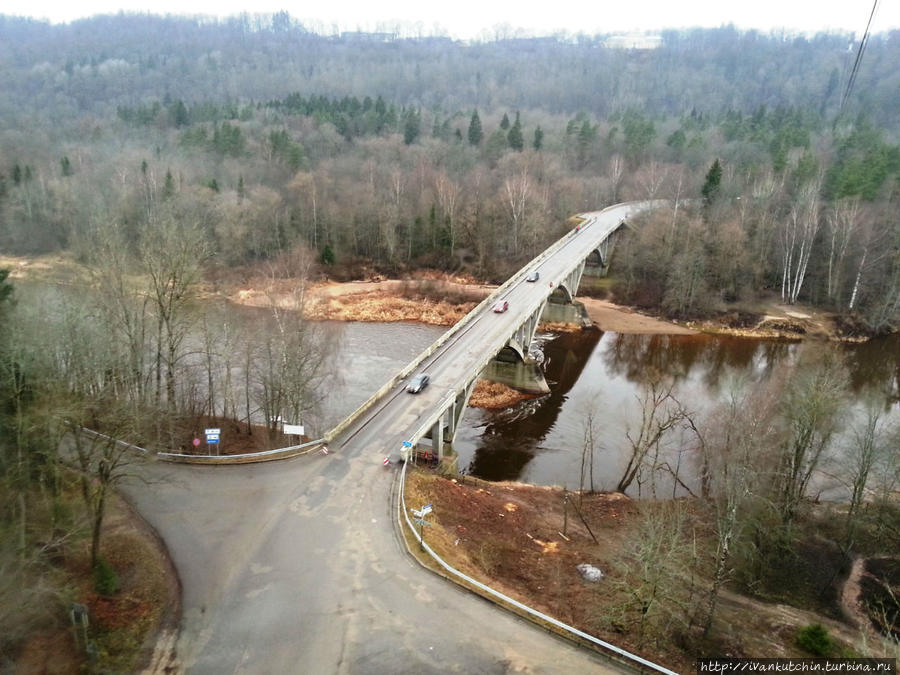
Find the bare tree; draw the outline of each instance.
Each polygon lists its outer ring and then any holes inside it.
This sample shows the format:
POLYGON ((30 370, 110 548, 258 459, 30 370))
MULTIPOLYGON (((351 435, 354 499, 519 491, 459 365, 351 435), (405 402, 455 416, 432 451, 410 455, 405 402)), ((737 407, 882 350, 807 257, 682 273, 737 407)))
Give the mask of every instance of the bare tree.
POLYGON ((173 214, 169 214, 146 232, 140 243, 140 256, 150 280, 150 296, 156 316, 157 324, 155 367, 156 402, 161 398, 162 370, 165 365, 166 385, 166 403, 170 413, 174 411, 176 400, 176 370, 180 357, 180 349, 187 332, 189 314, 185 309, 200 278, 202 266, 213 252, 202 229, 196 224, 179 222, 173 214))
POLYGON ((594 455, 600 433, 598 415, 598 404, 596 396, 591 396, 590 401, 585 409, 582 423, 583 433, 579 489, 579 497, 583 496, 586 479, 591 493, 595 492, 594 475, 594 455))
POLYGON ((869 477, 875 467, 896 452, 896 442, 900 437, 900 427, 894 424, 893 428, 885 421, 883 398, 873 394, 867 400, 865 406, 865 417, 852 426, 851 434, 843 477, 851 494, 846 517, 845 550, 849 550, 854 542, 860 509, 864 502, 868 493, 869 477))
POLYGON ((709 486, 708 497, 714 516, 716 550, 714 554, 712 580, 702 621, 705 635, 709 633, 715 616, 720 591, 733 574, 732 558, 736 543, 747 526, 747 517, 758 494, 761 461, 767 448, 778 441, 775 405, 768 389, 755 389, 749 382, 736 382, 729 390, 727 399, 707 415, 702 435, 709 486))
POLYGON ((448 229, 450 250, 450 258, 453 259, 456 241, 455 231, 456 223, 456 214, 460 192, 460 188, 454 181, 450 179, 446 172, 442 171, 435 176, 434 183, 434 189, 437 196, 439 205, 448 229))
POLYGON ((845 398, 848 376, 841 359, 833 348, 815 355, 809 362, 802 362, 792 374, 783 396, 782 413, 786 427, 785 440, 780 444, 778 462, 773 479, 773 499, 785 532, 789 532, 795 517, 797 508, 806 495, 808 485, 829 446, 840 420, 840 411, 845 398))
POLYGON ((635 428, 630 428, 625 432, 629 444, 627 464, 615 490, 624 493, 644 469, 655 470, 655 466, 647 466, 647 461, 657 455, 661 443, 668 433, 688 418, 688 412, 674 394, 675 386, 673 378, 664 376, 652 370, 642 383, 640 395, 636 396, 640 407, 640 420, 635 428))
POLYGON ((691 624, 696 586, 692 573, 694 563, 687 528, 687 516, 679 502, 664 503, 643 502, 637 531, 627 544, 620 563, 621 575, 615 584, 624 598, 619 608, 619 621, 636 621, 637 644, 644 645, 648 639, 657 643, 666 642, 674 628, 682 629, 691 624))
POLYGON ((114 399, 108 398, 91 402, 74 399, 67 413, 73 430, 72 436, 75 461, 80 473, 81 494, 91 518, 91 564, 96 565, 99 560, 102 530, 109 496, 114 486, 130 475, 132 466, 139 458, 138 451, 129 445, 140 438, 141 418, 136 418, 133 406, 123 407, 114 399), (90 427, 102 429, 103 433, 94 432, 90 427))
POLYGON ((325 338, 323 325, 305 319, 303 315, 307 280, 313 257, 307 251, 298 248, 280 258, 279 264, 270 267, 270 282, 267 290, 276 331, 267 333, 263 338, 256 367, 256 397, 270 430, 276 431, 279 419, 289 420, 298 424, 303 417, 316 411, 322 395, 321 383, 325 375, 333 343, 325 338), (282 292, 275 295, 276 280, 280 282, 282 292))
POLYGON ((144 292, 134 271, 140 268, 138 262, 131 253, 121 227, 116 223, 105 223, 94 230, 88 247, 91 272, 98 295, 96 301, 100 315, 108 329, 112 331, 115 337, 111 342, 122 346, 126 350, 127 364, 122 375, 123 393, 139 406, 146 403, 147 387, 149 374, 147 369, 149 316, 148 307, 150 297, 144 292))

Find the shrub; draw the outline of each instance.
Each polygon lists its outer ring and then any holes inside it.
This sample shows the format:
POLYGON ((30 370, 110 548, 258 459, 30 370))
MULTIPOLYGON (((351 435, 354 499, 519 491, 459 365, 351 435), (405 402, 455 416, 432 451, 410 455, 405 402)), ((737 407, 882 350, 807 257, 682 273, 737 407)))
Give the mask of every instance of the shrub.
POLYGON ((833 647, 832 641, 828 634, 827 629, 820 624, 816 623, 807 626, 800 631, 797 638, 797 644, 803 649, 817 656, 823 657, 828 655, 831 651, 833 647))
POLYGON ((119 580, 115 571, 109 563, 103 559, 99 559, 93 570, 95 590, 100 594, 105 596, 114 595, 119 589, 119 580))

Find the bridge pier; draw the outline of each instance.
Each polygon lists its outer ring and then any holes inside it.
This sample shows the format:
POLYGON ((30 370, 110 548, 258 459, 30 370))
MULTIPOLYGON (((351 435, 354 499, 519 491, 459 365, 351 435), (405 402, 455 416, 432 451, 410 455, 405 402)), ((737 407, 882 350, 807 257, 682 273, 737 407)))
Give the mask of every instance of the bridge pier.
POLYGON ((570 323, 579 325, 583 327, 589 327, 593 324, 588 315, 583 303, 574 300, 570 303, 564 304, 548 301, 544 306, 541 318, 543 322, 564 323, 570 323))
POLYGON ((495 359, 489 362, 481 374, 483 378, 506 385, 514 389, 527 393, 541 395, 550 393, 550 390, 540 366, 534 360, 511 362, 495 359))

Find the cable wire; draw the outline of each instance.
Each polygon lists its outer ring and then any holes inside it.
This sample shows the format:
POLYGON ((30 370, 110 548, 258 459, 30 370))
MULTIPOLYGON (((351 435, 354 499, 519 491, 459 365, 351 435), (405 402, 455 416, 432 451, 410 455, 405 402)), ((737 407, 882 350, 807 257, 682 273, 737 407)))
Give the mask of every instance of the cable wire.
POLYGON ((869 39, 871 25, 879 4, 880 0, 874 0, 873 6, 867 23, 865 31, 859 45, 854 63, 848 80, 846 89, 840 104, 839 114, 842 112, 852 92, 863 56, 869 39))

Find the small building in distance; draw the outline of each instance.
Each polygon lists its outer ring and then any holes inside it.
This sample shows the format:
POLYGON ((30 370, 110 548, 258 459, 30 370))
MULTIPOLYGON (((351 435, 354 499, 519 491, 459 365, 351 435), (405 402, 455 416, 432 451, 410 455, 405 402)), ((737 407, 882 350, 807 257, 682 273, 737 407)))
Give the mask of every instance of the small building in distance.
POLYGON ((662 36, 658 35, 638 34, 622 34, 618 35, 613 35, 605 39, 603 43, 606 48, 625 49, 649 50, 658 48, 662 43, 662 36))

